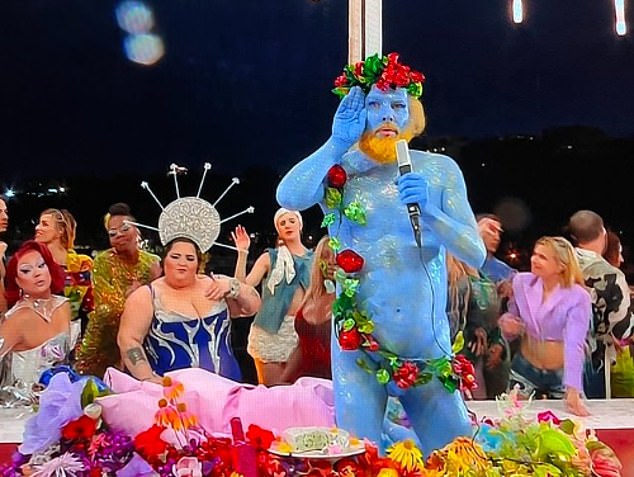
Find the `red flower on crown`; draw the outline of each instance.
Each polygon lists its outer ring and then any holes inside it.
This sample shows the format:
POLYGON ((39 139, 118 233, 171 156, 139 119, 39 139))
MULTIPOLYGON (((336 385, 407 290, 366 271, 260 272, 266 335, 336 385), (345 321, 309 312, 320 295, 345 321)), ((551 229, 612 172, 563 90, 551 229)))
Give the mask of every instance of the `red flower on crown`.
POLYGON ((417 98, 422 95, 425 76, 412 68, 399 62, 399 54, 394 52, 385 56, 373 55, 362 61, 345 66, 343 73, 335 79, 333 92, 340 97, 345 96, 353 86, 360 86, 367 94, 373 85, 384 91, 397 88, 406 88, 409 94, 417 98))

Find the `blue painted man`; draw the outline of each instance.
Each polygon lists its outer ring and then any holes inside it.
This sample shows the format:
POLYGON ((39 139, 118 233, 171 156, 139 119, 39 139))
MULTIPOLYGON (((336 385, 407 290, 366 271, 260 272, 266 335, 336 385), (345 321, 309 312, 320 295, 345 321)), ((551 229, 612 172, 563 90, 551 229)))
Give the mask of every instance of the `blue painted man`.
POLYGON ((463 175, 455 162, 447 156, 411 150, 412 172, 398 176, 395 141, 414 138, 424 130, 425 120, 421 101, 423 75, 400 63, 395 53, 382 57, 375 55, 356 65, 348 65, 335 82, 335 91, 342 99, 334 117, 331 135, 319 149, 293 167, 278 185, 277 200, 285 207, 302 211, 318 203, 323 209, 340 270, 337 277, 338 297, 333 308, 332 364, 337 426, 379 443, 388 394, 398 396, 426 454, 460 436, 472 433, 466 408, 457 388, 464 384, 459 375, 464 363, 454 361, 445 309, 447 283, 445 257, 446 250, 476 268, 482 265, 486 254, 468 198, 463 175), (421 209, 422 247, 417 247, 405 204, 416 203, 421 209))

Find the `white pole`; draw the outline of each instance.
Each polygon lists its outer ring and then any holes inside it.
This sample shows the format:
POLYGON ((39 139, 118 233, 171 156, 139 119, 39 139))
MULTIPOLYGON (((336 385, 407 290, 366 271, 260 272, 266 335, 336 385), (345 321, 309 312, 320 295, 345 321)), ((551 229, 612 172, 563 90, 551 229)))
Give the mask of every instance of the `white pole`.
POLYGON ((382 55, 382 0, 348 0, 349 8, 348 23, 349 27, 348 46, 348 63, 353 64, 366 58, 374 54, 382 55))

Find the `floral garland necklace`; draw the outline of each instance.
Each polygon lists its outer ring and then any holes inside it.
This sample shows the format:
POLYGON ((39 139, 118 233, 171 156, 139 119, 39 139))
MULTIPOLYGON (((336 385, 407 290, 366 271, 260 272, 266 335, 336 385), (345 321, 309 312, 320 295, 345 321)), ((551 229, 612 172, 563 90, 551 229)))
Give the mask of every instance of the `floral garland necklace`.
MULTIPOLYGON (((476 388, 475 371, 471 362, 463 356, 455 354, 464 346, 464 338, 459 334, 452 347, 453 356, 430 359, 405 359, 380 344, 373 335, 375 325, 369 313, 361 307, 357 297, 361 282, 359 273, 363 268, 365 262, 363 257, 351 249, 342 250, 342 243, 336 235, 331 233, 329 245, 336 255, 337 270, 335 274, 335 279, 341 290, 333 305, 332 312, 337 340, 342 350, 349 351, 360 350, 370 358, 377 355, 381 357, 378 370, 373 370, 364 358, 359 358, 356 363, 369 373, 374 374, 379 383, 387 384, 393 381, 400 389, 426 384, 436 377, 451 394, 457 389, 469 391, 476 388)), ((347 181, 346 169, 339 165, 334 165, 328 170, 324 201, 328 209, 337 211, 325 215, 321 226, 329 228, 338 221, 339 228, 345 219, 362 226, 367 223, 365 210, 362 204, 356 199, 345 205, 344 200, 344 187, 347 181)))

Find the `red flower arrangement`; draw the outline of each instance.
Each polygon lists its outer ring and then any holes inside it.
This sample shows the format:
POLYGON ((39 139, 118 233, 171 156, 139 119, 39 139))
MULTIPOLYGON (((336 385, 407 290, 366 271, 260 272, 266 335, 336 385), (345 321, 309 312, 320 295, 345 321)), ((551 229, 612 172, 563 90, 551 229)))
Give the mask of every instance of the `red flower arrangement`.
POLYGON ((340 97, 346 96, 353 86, 360 86, 367 95, 373 85, 385 92, 387 89, 406 88, 409 94, 418 99, 422 94, 425 76, 421 73, 404 64, 399 63, 399 54, 394 52, 386 56, 372 55, 365 60, 345 66, 342 74, 335 79, 333 93, 340 97))

